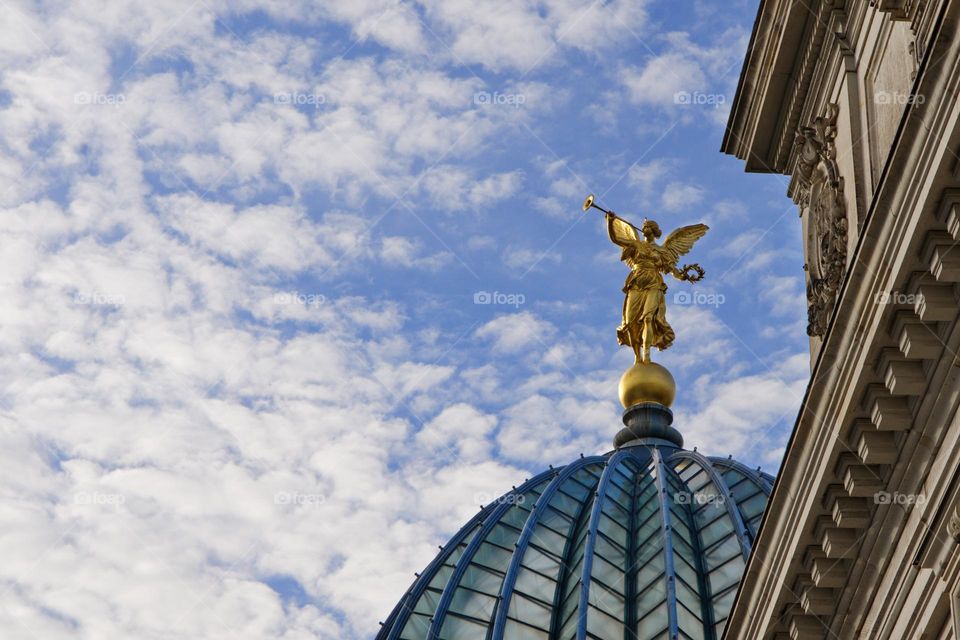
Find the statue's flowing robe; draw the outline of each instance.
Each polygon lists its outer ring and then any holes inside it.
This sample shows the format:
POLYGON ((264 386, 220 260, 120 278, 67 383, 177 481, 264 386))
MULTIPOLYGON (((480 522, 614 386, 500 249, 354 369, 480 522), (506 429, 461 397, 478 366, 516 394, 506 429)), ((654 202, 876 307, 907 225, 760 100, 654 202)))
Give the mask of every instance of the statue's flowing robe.
POLYGON ((675 335, 666 318, 665 294, 667 287, 661 274, 664 258, 659 247, 638 238, 636 230, 622 219, 610 217, 608 224, 608 230, 611 241, 622 247, 621 258, 631 269, 623 288, 625 295, 621 325, 617 331, 618 343, 638 349, 642 346, 643 326, 647 318, 652 322, 651 345, 663 351, 673 343, 675 335))

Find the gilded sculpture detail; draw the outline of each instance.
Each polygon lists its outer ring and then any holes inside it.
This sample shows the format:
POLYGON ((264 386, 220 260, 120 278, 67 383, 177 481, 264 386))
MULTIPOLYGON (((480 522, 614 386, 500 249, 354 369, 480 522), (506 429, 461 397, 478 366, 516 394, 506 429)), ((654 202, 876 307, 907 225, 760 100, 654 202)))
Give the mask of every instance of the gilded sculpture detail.
POLYGON ((650 353, 653 346, 663 351, 672 345, 675 335, 666 317, 666 285, 663 275, 668 274, 681 281, 697 282, 704 277, 705 271, 697 264, 678 266, 679 261, 709 229, 705 224, 698 224, 681 227, 670 233, 661 245, 656 242, 663 235, 659 226, 654 220, 646 220, 639 228, 610 211, 596 205, 591 194, 584 203, 583 209, 596 208, 604 213, 610 240, 621 248, 620 258, 630 269, 623 288, 624 298, 621 323, 616 332, 619 344, 631 347, 635 356, 635 363, 621 381, 621 399, 625 407, 644 401, 650 400, 669 405, 673 398, 673 379, 665 369, 651 362, 650 353))
POLYGON ((591 207, 599 209, 605 214, 608 234, 612 242, 621 247, 621 259, 630 269, 623 288, 624 298, 621 324, 617 329, 618 343, 633 348, 637 362, 650 363, 650 351, 653 346, 663 351, 671 346, 676 335, 667 320, 665 294, 667 286, 662 275, 669 274, 682 281, 696 282, 702 279, 705 273, 697 263, 678 267, 679 258, 689 252, 697 240, 710 229, 704 223, 680 227, 669 234, 661 246, 655 241, 663 235, 659 226, 654 220, 646 220, 639 228, 610 211, 605 210, 594 204, 593 196, 589 196, 584 204, 584 211, 591 207))
POLYGON ((830 104, 825 115, 816 118, 811 127, 800 127, 795 141, 799 146, 799 158, 796 172, 799 188, 795 198, 803 217, 807 217, 807 264, 808 336, 824 336, 836 299, 846 266, 847 226, 846 211, 843 195, 843 185, 836 160, 836 125, 839 108, 837 104, 830 104))

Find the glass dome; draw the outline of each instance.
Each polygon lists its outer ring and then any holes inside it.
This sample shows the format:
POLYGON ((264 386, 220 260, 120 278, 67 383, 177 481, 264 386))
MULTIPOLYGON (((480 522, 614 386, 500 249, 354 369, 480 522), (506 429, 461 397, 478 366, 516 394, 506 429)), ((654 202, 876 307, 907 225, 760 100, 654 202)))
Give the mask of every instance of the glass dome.
MULTIPOLYGON (((564 467, 543 472, 485 507, 453 537, 417 579, 384 623, 377 640, 619 639, 713 639, 721 636, 774 479, 728 458, 711 458, 683 449, 680 435, 669 426, 669 421, 651 427, 650 415, 633 418, 644 429, 625 429, 618 437, 618 449, 603 456, 583 457, 564 467), (656 432, 658 437, 632 437, 656 432)), ((669 409, 656 404, 653 413, 670 414, 669 409)))

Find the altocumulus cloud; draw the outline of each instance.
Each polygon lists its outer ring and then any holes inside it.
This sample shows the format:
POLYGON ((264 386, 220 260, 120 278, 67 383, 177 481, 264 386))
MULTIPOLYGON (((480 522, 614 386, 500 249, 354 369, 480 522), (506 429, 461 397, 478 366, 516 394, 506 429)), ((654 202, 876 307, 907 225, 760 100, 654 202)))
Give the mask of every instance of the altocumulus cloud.
MULTIPOLYGON (((0 568, 3 638, 368 638, 439 544, 482 504, 546 464, 605 449, 619 417, 613 390, 624 361, 608 331, 619 311, 616 252, 599 290, 581 271, 605 240, 599 227, 581 233, 583 256, 571 232, 582 218, 556 214, 588 184, 621 185, 623 200, 643 195, 678 209, 707 202, 717 185, 699 184, 678 195, 685 159, 615 158, 586 167, 575 160, 586 147, 566 147, 570 131, 594 119, 569 80, 602 82, 611 94, 610 122, 633 131, 620 105, 654 103, 661 118, 662 96, 642 97, 645 86, 674 55, 695 80, 721 72, 707 62, 736 38, 729 31, 699 47, 685 34, 656 41, 652 2, 588 3, 480 1, 279 3, 251 1, 12 3, 0 14, 0 149, 0 466, 0 541, 9 552, 0 568), (645 37, 664 51, 624 71, 612 53, 627 47, 646 57, 647 45, 645 37), (530 307, 472 304, 477 291, 503 292, 530 307), (513 96, 508 105, 477 103, 479 93, 513 96), (656 167, 656 175, 619 180, 634 167, 656 167), (516 199, 524 215, 502 213, 516 199)), ((705 377, 690 412, 691 438, 714 444, 707 422, 720 420, 744 451, 759 423, 789 413, 803 370, 790 352, 772 369, 740 352, 730 332, 752 329, 722 322, 724 309, 688 309, 676 321, 703 329, 676 362, 685 379, 695 379, 692 361, 727 367, 747 386, 705 377), (779 399, 749 404, 734 401, 743 390, 779 399)), ((789 281, 773 280, 779 299, 789 297, 789 281)), ((755 455, 770 460, 776 442, 755 455)))

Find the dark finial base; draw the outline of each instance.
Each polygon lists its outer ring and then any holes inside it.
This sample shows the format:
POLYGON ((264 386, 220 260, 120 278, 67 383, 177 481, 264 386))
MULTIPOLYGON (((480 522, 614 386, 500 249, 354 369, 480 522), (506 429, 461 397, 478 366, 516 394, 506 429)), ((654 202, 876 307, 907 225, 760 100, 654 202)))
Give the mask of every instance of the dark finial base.
POLYGON ((667 441, 681 448, 683 447, 683 438, 679 431, 672 427, 673 415, 669 408, 661 404, 653 402, 643 402, 630 406, 623 414, 624 429, 619 432, 614 439, 614 445, 617 449, 634 440, 649 438, 654 438, 667 441))

